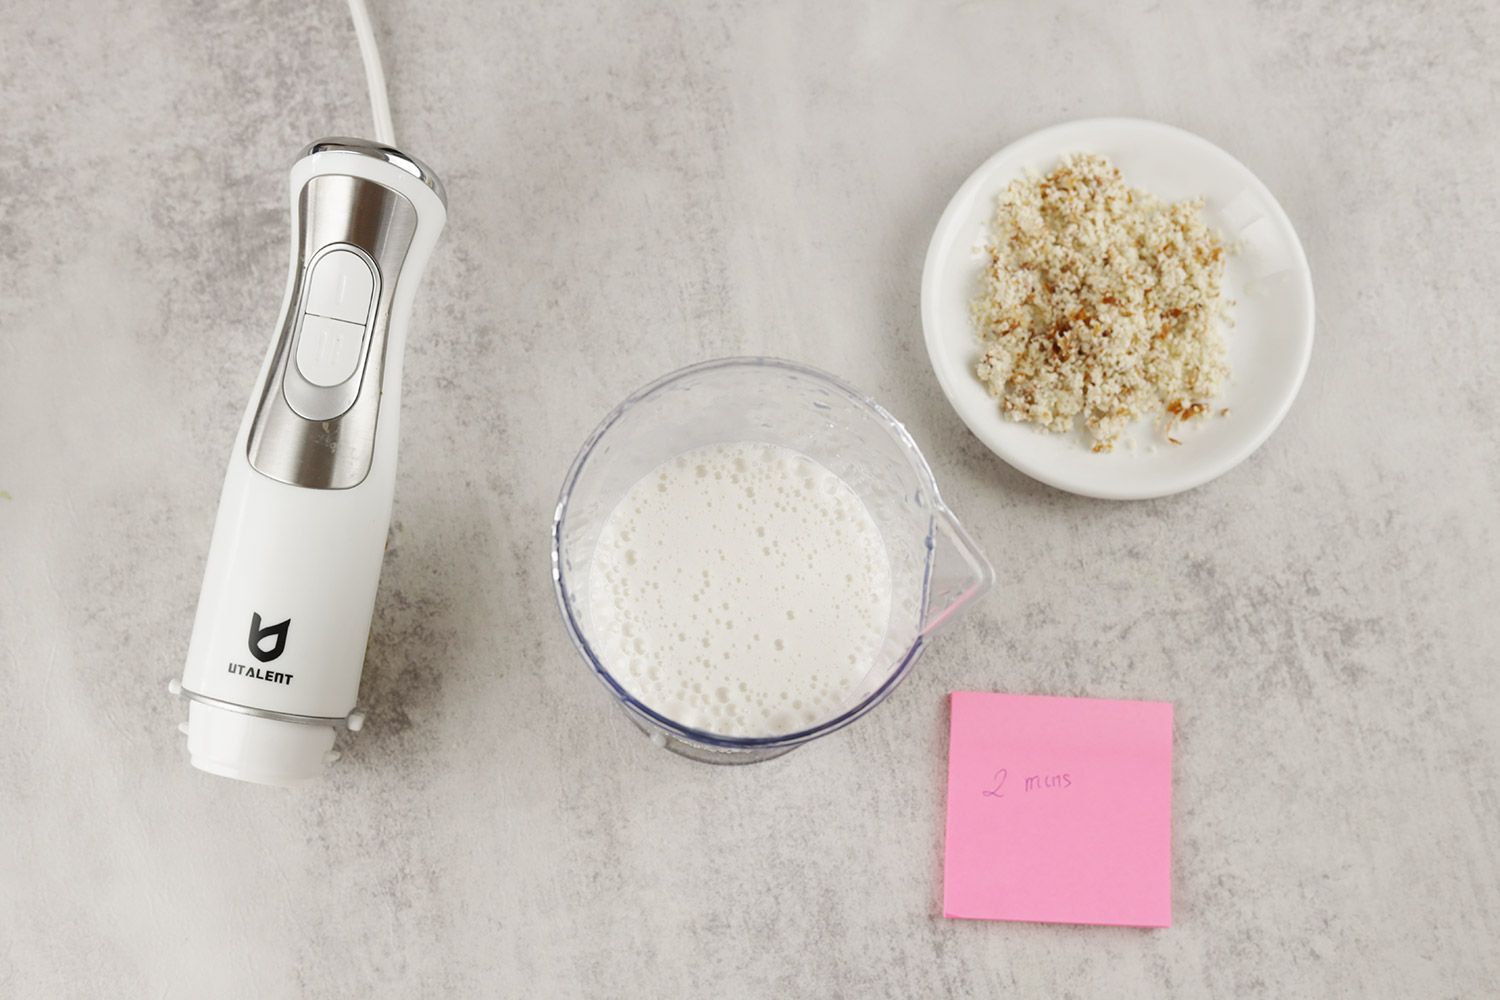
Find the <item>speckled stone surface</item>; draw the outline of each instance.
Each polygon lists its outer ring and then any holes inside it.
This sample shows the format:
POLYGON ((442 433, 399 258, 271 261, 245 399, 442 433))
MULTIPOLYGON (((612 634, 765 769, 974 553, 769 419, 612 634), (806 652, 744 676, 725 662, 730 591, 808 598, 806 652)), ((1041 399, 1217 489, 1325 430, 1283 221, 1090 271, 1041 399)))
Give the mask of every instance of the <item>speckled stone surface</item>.
POLYGON ((370 131, 355 43, 341 3, 18 1, 0 6, 0 988, 4 998, 541 996, 1493 997, 1500 974, 1500 402, 1496 321, 1500 8, 1492 3, 706 4, 376 3, 400 139, 447 180, 453 214, 413 318, 395 517, 362 692, 371 720, 323 785, 295 792, 232 783, 189 769, 165 683, 181 669, 227 450, 279 306, 285 274, 286 168, 311 137, 370 131), (696 359, 764 351, 831 369, 883 400, 925 448, 948 498, 999 567, 997 593, 945 635, 886 706, 845 733, 763 766, 717 770, 656 751, 620 717, 569 647, 550 593, 547 530, 557 488, 578 444, 608 407, 647 378, 696 359), (1011 472, 963 429, 927 368, 918 315, 919 266, 939 211, 966 173, 1002 144, 1047 123, 1106 113, 1158 118, 1201 133, 1240 157, 1275 191, 1302 234, 1318 291, 1318 339, 1303 395, 1274 439, 1231 475, 1175 499, 1120 505, 1064 496, 1011 472), (1176 703, 1175 927, 1161 931, 945 921, 939 914, 946 692, 958 689, 1169 699, 1176 703))

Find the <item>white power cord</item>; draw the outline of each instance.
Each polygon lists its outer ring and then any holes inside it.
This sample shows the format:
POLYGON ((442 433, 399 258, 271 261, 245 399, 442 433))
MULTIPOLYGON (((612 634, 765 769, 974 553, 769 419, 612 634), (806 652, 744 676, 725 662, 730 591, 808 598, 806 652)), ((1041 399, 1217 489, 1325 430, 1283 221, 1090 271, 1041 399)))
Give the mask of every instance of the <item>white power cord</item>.
POLYGON ((356 34, 364 67, 373 117, 376 141, 392 147, 395 143, 394 132, 384 72, 379 51, 365 0, 347 0, 356 34))

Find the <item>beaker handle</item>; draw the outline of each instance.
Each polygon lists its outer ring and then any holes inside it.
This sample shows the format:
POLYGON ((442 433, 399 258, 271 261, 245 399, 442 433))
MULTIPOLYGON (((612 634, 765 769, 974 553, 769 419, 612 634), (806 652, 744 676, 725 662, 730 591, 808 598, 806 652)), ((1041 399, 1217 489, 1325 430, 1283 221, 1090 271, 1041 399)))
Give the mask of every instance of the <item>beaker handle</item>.
POLYGON ((927 637, 952 620, 958 612, 988 592, 994 584, 994 569, 971 537, 948 507, 938 504, 935 510, 932 543, 934 547, 927 613, 921 635, 927 637), (962 572, 954 563, 954 554, 962 561, 962 572))

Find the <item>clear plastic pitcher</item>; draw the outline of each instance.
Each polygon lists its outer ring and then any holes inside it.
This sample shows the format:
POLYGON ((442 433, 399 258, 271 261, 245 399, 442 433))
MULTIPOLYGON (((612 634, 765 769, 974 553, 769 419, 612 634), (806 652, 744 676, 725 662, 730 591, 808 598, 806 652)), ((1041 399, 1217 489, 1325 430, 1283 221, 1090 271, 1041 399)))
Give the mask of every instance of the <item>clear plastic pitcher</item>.
POLYGON ((799 364, 771 358, 733 358, 707 362, 676 371, 641 389, 610 412, 584 444, 567 475, 556 510, 552 538, 553 577, 562 616, 572 640, 595 674, 654 743, 692 758, 717 763, 747 763, 772 757, 850 724, 888 696, 919 658, 930 636, 993 586, 993 568, 941 499, 930 468, 904 427, 877 403, 832 376, 799 364), (749 441, 779 445, 810 457, 841 478, 864 503, 881 532, 891 565, 892 602, 883 642, 869 670, 841 712, 804 730, 766 737, 731 737, 695 729, 665 716, 631 695, 602 661, 590 633, 589 571, 602 528, 619 502, 640 479, 687 450, 715 444, 749 441))

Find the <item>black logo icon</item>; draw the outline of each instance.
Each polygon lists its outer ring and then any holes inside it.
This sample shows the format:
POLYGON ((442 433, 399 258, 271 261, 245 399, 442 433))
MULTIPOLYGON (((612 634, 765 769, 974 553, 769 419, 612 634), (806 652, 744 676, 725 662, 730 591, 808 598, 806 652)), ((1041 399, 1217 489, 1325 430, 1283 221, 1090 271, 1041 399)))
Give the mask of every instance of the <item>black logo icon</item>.
POLYGON ((261 616, 253 612, 248 641, 249 650, 256 659, 262 662, 268 662, 276 659, 284 650, 290 619, 262 629, 261 616), (268 636, 274 636, 274 646, 269 650, 264 649, 262 644, 268 636))

